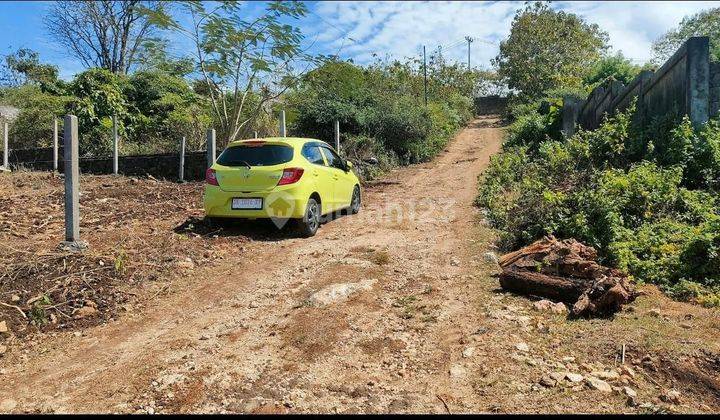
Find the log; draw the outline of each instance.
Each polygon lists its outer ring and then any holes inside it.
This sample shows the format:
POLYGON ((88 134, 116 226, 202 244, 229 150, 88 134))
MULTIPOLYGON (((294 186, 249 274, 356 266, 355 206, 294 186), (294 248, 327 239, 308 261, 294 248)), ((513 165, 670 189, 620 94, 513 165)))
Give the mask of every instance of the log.
POLYGON ((578 299, 591 285, 586 283, 574 281, 566 278, 543 274, 538 272, 524 271, 512 269, 508 269, 503 271, 500 275, 499 280, 502 288, 515 293, 525 295, 530 295, 547 298, 556 301, 561 301, 573 305, 578 299))
POLYGON ((573 239, 558 240, 550 235, 526 247, 502 256, 499 261, 503 271, 498 278, 503 289, 519 294, 537 296, 570 304, 572 316, 595 315, 606 316, 618 311, 622 305, 632 302, 637 294, 627 275, 621 271, 600 265, 596 262, 597 254, 594 248, 585 245, 573 239))

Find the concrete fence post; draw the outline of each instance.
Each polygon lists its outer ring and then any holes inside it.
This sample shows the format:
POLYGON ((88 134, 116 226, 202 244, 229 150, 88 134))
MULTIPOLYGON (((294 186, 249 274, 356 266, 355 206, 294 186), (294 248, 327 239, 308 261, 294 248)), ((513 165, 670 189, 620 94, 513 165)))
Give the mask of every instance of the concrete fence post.
POLYGON ((58 123, 57 118, 54 117, 53 120, 53 171, 58 172, 58 123))
POLYGON ((179 163, 179 181, 182 182, 184 181, 184 171, 185 157, 186 139, 184 135, 181 140, 180 148, 179 163))
POLYGON ((687 96, 686 100, 688 109, 687 112, 692 122, 697 126, 706 123, 709 119, 710 111, 709 107, 710 101, 710 70, 709 47, 709 37, 691 37, 686 42, 687 60, 686 69, 687 96))
POLYGON ((282 137, 286 137, 286 127, 285 110, 281 110, 280 115, 280 136, 282 137))
POLYGON ((214 164, 216 156, 216 134, 215 129, 209 129, 207 132, 207 167, 210 168, 214 164))
POLYGON ((79 153, 78 120, 76 116, 72 115, 66 115, 64 119, 64 166, 65 188, 65 245, 72 250, 80 250, 86 247, 80 243, 79 226, 80 217, 79 212, 79 153))
POLYGON ((10 169, 9 164, 9 127, 7 122, 3 122, 3 167, 8 170, 10 169))
POLYGON ((335 143, 335 148, 338 153, 340 153, 340 135, 339 120, 336 120, 334 125, 335 143))
POLYGON ((116 175, 118 174, 118 137, 117 116, 114 114, 112 118, 113 130, 113 174, 116 175))

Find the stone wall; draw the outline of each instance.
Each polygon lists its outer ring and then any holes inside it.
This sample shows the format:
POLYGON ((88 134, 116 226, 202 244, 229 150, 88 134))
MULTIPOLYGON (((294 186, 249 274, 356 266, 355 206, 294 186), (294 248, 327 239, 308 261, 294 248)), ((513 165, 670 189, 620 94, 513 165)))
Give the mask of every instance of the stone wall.
POLYGON ((710 104, 709 111, 711 116, 716 116, 720 111, 720 62, 710 62, 710 104))
POLYGON ((626 109, 636 97, 638 114, 644 121, 674 113, 680 115, 688 115, 693 123, 700 124, 707 122, 710 117, 717 115, 720 104, 720 66, 709 61, 709 39, 705 37, 691 37, 657 71, 643 71, 626 86, 616 81, 599 86, 591 92, 587 99, 581 102, 577 111, 575 102, 568 107, 564 107, 563 125, 567 134, 576 131, 568 121, 573 120, 584 129, 596 129, 606 116, 626 109))
MULTIPOLYGON (((150 155, 120 156, 118 160, 120 174, 132 176, 143 176, 150 175, 159 179, 177 180, 179 173, 179 154, 155 154, 150 155)), ((22 168, 38 170, 53 170, 52 148, 42 148, 38 149, 10 149, 10 168, 22 168)), ((184 180, 204 180, 207 162, 206 151, 187 152, 185 157, 184 180)), ((80 173, 95 174, 112 174, 112 157, 105 158, 80 158, 80 173)), ((63 148, 60 147, 59 152, 58 171, 64 172, 63 148)))
POLYGON ((479 115, 500 114, 504 112, 507 107, 508 98, 495 95, 479 97, 474 98, 474 105, 476 114, 479 115))

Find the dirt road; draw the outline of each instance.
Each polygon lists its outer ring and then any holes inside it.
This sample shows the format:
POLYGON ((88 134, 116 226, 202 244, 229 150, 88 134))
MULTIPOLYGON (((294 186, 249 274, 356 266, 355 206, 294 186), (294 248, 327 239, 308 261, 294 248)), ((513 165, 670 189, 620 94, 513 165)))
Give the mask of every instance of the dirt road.
MULTIPOLYGON (((358 216, 342 217, 324 225, 313 240, 278 237, 238 244, 238 252, 213 265, 195 268, 191 276, 180 278, 139 307, 106 324, 87 329, 80 334, 61 333, 42 342, 41 348, 4 361, 4 373, 0 378, 0 412, 398 412, 478 412, 629 411, 624 394, 598 392, 581 385, 572 388, 540 387, 536 384, 548 371, 579 369, 582 363, 613 364, 616 329, 628 326, 620 321, 579 321, 569 326, 561 316, 533 314, 528 300, 496 292, 495 264, 483 257, 493 238, 472 204, 477 188, 476 178, 501 146, 502 129, 492 127, 492 120, 477 120, 448 145, 448 149, 432 162, 396 170, 365 193, 363 210, 358 216), (589 342, 573 342, 585 333, 598 335, 589 342)), ((710 391, 695 396, 686 411, 717 411, 717 396, 710 391)), ((648 385, 639 373, 636 381, 640 400, 655 398, 662 387, 648 385)), ((693 330, 677 329, 678 337, 692 336, 693 330)), ((683 351, 697 350, 689 343, 683 351)))

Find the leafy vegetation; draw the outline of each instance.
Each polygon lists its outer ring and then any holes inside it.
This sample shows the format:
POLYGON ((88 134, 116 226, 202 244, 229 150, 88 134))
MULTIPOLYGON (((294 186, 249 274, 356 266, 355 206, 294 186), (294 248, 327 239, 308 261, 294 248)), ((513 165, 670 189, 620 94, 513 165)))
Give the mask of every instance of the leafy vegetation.
POLYGON ((587 76, 593 63, 599 59, 602 53, 607 47, 608 35, 595 24, 588 24, 575 14, 554 10, 546 3, 536 2, 527 4, 524 8, 518 10, 513 20, 509 37, 500 43, 500 52, 494 60, 500 76, 505 79, 509 88, 516 90, 523 99, 530 100, 542 98, 547 91, 559 88, 577 88, 581 86, 583 78, 587 76))
POLYGON ((683 18, 678 27, 669 31, 653 43, 653 50, 655 57, 656 64, 660 64, 670 57, 689 37, 696 36, 708 36, 710 39, 710 55, 712 60, 716 61, 720 60, 720 8, 716 7, 699 12, 693 15, 687 16, 683 18))
POLYGON ((608 119, 595 131, 580 131, 568 139, 554 135, 557 116, 541 115, 534 111, 514 123, 503 153, 494 157, 481 185, 477 203, 486 209, 488 220, 501 231, 501 244, 507 250, 528 244, 546 234, 578 239, 598 249, 603 262, 628 271, 637 281, 657 284, 676 297, 695 300, 708 305, 717 303, 720 291, 720 215, 717 204, 720 175, 720 124, 716 121, 695 129, 687 118, 674 122, 662 121, 641 130, 634 122, 633 107, 608 119))
POLYGON ((423 80, 421 70, 417 62, 378 62, 364 69, 349 62, 329 61, 306 75, 301 81, 299 87, 288 96, 292 119, 291 130, 299 135, 318 137, 330 142, 334 137, 334 121, 338 120, 341 126, 343 150, 360 160, 373 156, 385 161, 396 160, 406 163, 426 160, 442 150, 449 138, 472 117, 472 104, 469 94, 463 94, 463 89, 472 90, 473 82, 478 76, 456 66, 439 66, 430 71, 443 72, 445 77, 428 77, 432 82, 428 88, 429 95, 427 108, 424 104, 423 80))

